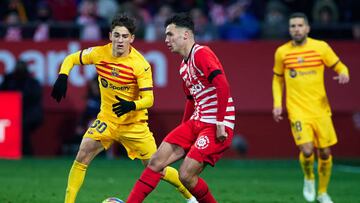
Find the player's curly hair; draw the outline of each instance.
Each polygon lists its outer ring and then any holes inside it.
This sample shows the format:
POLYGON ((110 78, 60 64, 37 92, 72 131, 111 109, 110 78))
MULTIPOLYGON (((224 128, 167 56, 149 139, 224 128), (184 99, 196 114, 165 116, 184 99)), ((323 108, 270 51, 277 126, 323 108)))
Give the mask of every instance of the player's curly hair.
POLYGON ((194 32, 194 23, 192 19, 189 14, 185 13, 178 13, 167 19, 164 26, 166 28, 167 26, 171 24, 175 24, 177 26, 187 28, 194 32))
POLYGON ((123 13, 116 15, 113 19, 111 25, 111 31, 117 26, 123 26, 127 28, 131 34, 134 34, 136 30, 136 21, 135 19, 130 17, 126 14, 124 13, 123 13))

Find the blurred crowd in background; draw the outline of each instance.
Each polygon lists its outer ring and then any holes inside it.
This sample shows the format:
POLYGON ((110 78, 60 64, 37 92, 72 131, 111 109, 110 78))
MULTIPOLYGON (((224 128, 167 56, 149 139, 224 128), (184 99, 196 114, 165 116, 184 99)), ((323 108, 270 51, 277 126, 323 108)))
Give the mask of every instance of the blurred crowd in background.
POLYGON ((329 39, 351 39, 360 40, 360 1, 354 0, 184 0, 180 1, 172 0, 134 0, 130 1, 122 0, 1 0, 0 5, 0 37, 7 41, 18 41, 25 40, 44 41, 52 39, 76 39, 92 41, 108 39, 109 25, 113 16, 119 12, 125 12, 137 19, 138 27, 136 38, 148 41, 164 40, 164 20, 175 12, 189 12, 194 20, 197 41, 205 41, 219 40, 242 41, 257 39, 284 39, 288 37, 288 15, 293 12, 304 12, 309 18, 312 27, 311 36, 316 38, 329 39))

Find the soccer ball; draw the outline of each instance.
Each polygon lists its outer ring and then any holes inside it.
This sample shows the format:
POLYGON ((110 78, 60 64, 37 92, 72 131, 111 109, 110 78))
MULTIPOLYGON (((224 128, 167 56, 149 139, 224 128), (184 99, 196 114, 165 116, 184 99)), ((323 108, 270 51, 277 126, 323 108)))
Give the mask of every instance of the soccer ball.
POLYGON ((101 203, 126 203, 124 201, 118 198, 114 197, 110 197, 106 199, 101 203))

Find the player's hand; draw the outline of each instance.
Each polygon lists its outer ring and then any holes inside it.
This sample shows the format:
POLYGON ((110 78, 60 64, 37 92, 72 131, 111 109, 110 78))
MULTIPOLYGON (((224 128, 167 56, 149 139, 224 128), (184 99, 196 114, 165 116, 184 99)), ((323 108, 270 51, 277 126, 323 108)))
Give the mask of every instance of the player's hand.
POLYGON ((333 77, 334 80, 338 80, 339 84, 345 84, 349 82, 350 80, 349 76, 344 74, 340 74, 337 76, 333 77))
POLYGON ((51 93, 51 97, 55 99, 58 103, 62 100, 61 99, 66 97, 67 85, 67 79, 69 77, 65 74, 59 74, 59 75, 56 81, 53 86, 52 92, 51 93))
POLYGON ((127 101, 117 96, 114 97, 120 102, 118 102, 112 105, 112 109, 115 114, 119 117, 126 113, 130 112, 131 110, 135 110, 136 108, 135 102, 131 101, 127 101))
POLYGON ((216 125, 217 129, 216 134, 217 139, 221 142, 225 141, 227 139, 228 135, 226 131, 225 130, 225 126, 223 122, 217 122, 216 125))
POLYGON ((274 108, 272 114, 273 112, 273 117, 276 122, 278 122, 282 120, 283 118, 281 114, 282 114, 282 107, 276 107, 274 108))

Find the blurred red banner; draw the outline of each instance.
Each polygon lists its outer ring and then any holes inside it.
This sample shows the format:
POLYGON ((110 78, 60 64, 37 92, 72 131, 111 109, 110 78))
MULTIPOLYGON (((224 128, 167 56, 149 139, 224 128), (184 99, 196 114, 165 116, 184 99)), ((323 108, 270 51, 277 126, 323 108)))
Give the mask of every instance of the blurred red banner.
POLYGON ((22 114, 21 107, 22 109, 21 97, 21 93, 17 92, 0 92, 0 158, 13 159, 20 159, 22 155, 21 150, 21 126, 22 114))

